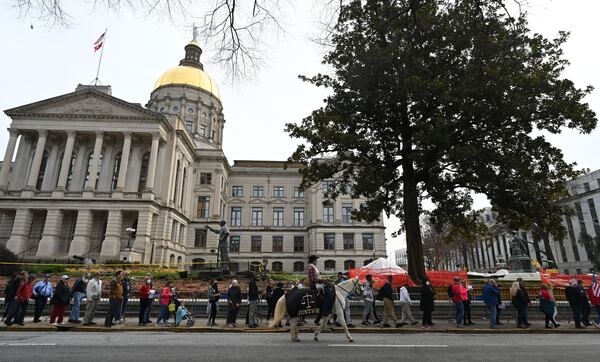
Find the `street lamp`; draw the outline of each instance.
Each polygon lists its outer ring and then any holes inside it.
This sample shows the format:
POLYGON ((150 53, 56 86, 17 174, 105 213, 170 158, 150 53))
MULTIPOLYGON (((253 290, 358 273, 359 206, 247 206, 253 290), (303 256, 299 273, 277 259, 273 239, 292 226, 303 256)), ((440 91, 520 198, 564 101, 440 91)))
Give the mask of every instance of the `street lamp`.
POLYGON ((127 250, 128 248, 130 252, 131 250, 131 238, 132 234, 136 232, 136 229, 129 227, 125 229, 128 233, 128 237, 127 250))

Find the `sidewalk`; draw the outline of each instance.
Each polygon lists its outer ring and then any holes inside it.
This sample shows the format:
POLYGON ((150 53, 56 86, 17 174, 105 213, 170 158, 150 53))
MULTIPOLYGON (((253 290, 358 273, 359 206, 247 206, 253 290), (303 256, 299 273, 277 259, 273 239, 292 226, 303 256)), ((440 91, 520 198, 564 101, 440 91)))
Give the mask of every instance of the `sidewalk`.
MULTIPOLYGON (((225 320, 217 320, 218 326, 206 326, 206 318, 196 318, 194 326, 187 328, 185 319, 180 326, 157 326, 153 323, 143 326, 138 326, 136 318, 130 318, 124 323, 108 328, 103 326, 104 321, 101 317, 95 319, 97 326, 84 326, 72 323, 64 323, 58 326, 51 325, 43 318, 41 323, 33 323, 31 317, 25 319, 25 326, 13 325, 9 328, 0 321, 0 332, 53 331, 104 332, 172 332, 187 333, 191 332, 208 333, 212 332, 227 333, 289 333, 289 327, 277 328, 269 328, 267 323, 261 323, 259 328, 250 328, 244 324, 244 318, 238 318, 238 328, 225 327, 225 320)), ((495 329, 490 329, 488 320, 477 320, 477 325, 460 328, 447 320, 434 320, 434 327, 425 329, 418 324, 413 326, 409 325, 399 328, 392 327, 386 328, 372 326, 361 326, 360 323, 349 329, 351 333, 395 334, 416 333, 447 333, 470 334, 552 334, 569 333, 600 334, 600 329, 593 327, 587 327, 583 329, 576 329, 573 323, 562 322, 560 327, 556 329, 544 329, 544 322, 539 320, 533 320, 531 328, 525 329, 516 328, 516 323, 507 323, 500 325, 495 329)), ((313 332, 316 327, 310 319, 304 326, 300 326, 300 332, 305 333, 313 332)), ((332 326, 327 325, 322 333, 332 333, 332 326)), ((339 327, 333 327, 334 333, 343 333, 343 329, 339 327)))

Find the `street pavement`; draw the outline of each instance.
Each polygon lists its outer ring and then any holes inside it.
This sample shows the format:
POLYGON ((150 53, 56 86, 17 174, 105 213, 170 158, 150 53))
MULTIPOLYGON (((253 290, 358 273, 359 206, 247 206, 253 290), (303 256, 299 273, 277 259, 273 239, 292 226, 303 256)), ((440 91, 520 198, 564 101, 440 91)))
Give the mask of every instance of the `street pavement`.
POLYGON ((424 360, 429 361, 507 361, 511 360, 526 361, 597 361, 600 350, 600 339, 597 335, 579 334, 533 334, 529 335, 509 334, 465 334, 443 333, 411 334, 355 334, 355 343, 348 343, 341 333, 328 333, 321 335, 319 342, 313 342, 311 333, 300 334, 301 342, 295 343, 291 342, 288 334, 278 333, 243 334, 221 333, 118 332, 112 333, 80 332, 21 332, 1 331, 0 336, 0 361, 7 361, 161 361, 368 361, 424 360))

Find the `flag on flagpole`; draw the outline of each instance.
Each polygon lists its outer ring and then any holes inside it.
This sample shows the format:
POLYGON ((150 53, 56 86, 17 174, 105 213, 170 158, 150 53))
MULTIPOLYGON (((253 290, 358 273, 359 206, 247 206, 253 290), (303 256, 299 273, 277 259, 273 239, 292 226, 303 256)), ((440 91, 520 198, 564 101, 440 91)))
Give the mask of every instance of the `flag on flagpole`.
POLYGON ((106 32, 106 30, 96 41, 93 45, 94 51, 95 52, 100 49, 103 45, 106 32))

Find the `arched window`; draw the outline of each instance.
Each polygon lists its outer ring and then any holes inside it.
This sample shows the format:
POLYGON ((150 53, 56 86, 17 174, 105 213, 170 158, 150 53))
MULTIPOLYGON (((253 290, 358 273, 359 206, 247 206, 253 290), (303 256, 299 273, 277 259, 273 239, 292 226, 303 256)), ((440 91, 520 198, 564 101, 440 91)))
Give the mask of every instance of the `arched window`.
POLYGON ((66 186, 67 189, 69 189, 71 184, 73 175, 73 171, 75 167, 76 160, 77 158, 75 153, 73 153, 70 161, 67 179, 66 186))
MULTIPOLYGON (((91 170, 93 162, 93 157, 94 157, 93 153, 89 156, 88 160, 85 179, 85 183, 84 187, 88 187, 91 170)), ((97 188, 99 180, 100 173, 102 165, 103 158, 103 154, 101 152, 99 159, 98 166, 96 172, 96 178, 94 188, 97 188)))
POLYGON ((283 270, 283 263, 278 261, 276 261, 272 263, 272 271, 275 272, 282 272, 283 270))
POLYGON ((138 192, 142 192, 146 187, 147 180, 148 174, 149 161, 150 157, 150 153, 148 152, 143 155, 141 162, 140 174, 139 178, 138 187, 138 192))
POLYGON ((336 264, 334 260, 326 260, 324 263, 324 268, 326 271, 330 271, 335 270, 336 266, 336 264))
POLYGON ((344 270, 354 269, 355 267, 355 261, 353 260, 347 260, 345 261, 344 262, 344 270))
POLYGON ((111 182, 111 191, 117 188, 119 171, 122 157, 122 153, 119 152, 115 157, 112 175, 111 182))
POLYGON ((297 261, 298 262, 294 262, 293 266, 293 270, 295 273, 299 273, 304 272, 305 268, 305 267, 303 262, 297 261))
POLYGON ((176 166, 176 172, 175 181, 173 189, 172 201, 174 202, 176 201, 177 189, 179 181, 180 173, 180 162, 178 159, 176 166))
POLYGON ((177 257, 177 264, 179 268, 182 268, 183 266, 183 261, 182 256, 178 256, 180 257, 177 257))
POLYGON ((41 189, 44 179, 45 172, 47 167, 48 159, 48 152, 45 151, 42 158, 39 171, 37 178, 36 184, 36 188, 37 190, 41 190, 41 189))
POLYGON ((192 260, 192 267, 190 267, 194 270, 203 270, 205 267, 205 259, 201 258, 196 258, 192 260))
POLYGON ((169 266, 174 266, 175 264, 175 255, 173 254, 171 254, 169 258, 169 266))

